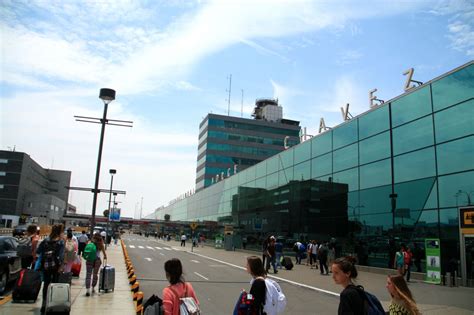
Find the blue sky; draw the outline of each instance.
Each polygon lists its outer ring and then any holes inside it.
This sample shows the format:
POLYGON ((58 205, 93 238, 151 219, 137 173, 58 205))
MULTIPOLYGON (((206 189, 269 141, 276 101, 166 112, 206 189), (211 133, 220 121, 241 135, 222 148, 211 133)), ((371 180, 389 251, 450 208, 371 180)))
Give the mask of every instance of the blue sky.
MULTIPOLYGON (((329 127, 342 123, 340 107, 350 102, 350 112, 355 116, 368 110, 368 91, 376 87, 378 98, 387 100, 402 94, 405 77, 401 74, 412 66, 415 70, 414 79, 425 82, 474 59, 474 2, 467 1, 143 1, 3 1, 0 9, 1 41, 1 149, 15 146, 17 151, 25 152, 44 167, 72 170, 72 186, 92 187, 94 182, 100 126, 75 122, 73 115, 101 117, 103 107, 98 95, 100 87, 108 87, 117 90, 117 98, 109 107, 109 118, 135 121, 132 129, 108 126, 106 132, 100 187, 109 187, 108 169, 115 167, 114 188, 128 191, 120 200, 124 215, 134 216, 143 196, 143 215, 148 213, 194 187, 199 122, 210 112, 227 115, 228 76, 232 73, 231 115, 241 116, 241 90, 244 90, 244 117, 249 117, 256 98, 274 97, 279 99, 286 118, 299 120, 310 134, 316 134, 321 116, 329 127)), ((83 213, 90 213, 93 194, 73 191, 69 200, 83 213)), ((107 196, 99 196, 98 210, 107 208, 107 196)))

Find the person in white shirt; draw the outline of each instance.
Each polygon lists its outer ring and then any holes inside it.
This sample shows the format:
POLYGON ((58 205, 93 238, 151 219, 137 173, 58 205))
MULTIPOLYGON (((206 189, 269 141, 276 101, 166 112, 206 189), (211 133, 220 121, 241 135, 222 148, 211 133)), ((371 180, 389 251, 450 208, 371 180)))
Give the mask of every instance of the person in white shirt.
POLYGON ((184 233, 181 237, 181 245, 179 246, 184 246, 185 248, 185 243, 187 238, 185 234, 184 233))
POLYGON ((78 255, 81 256, 81 255, 84 250, 86 245, 89 240, 89 239, 85 231, 83 230, 81 235, 78 238, 78 255))

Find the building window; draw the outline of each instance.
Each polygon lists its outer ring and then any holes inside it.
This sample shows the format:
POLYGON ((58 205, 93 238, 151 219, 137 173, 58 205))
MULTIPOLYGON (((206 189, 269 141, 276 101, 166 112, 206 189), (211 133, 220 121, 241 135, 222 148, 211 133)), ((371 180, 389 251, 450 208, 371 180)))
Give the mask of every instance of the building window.
POLYGON ((394 127, 424 116, 431 113, 431 99, 429 85, 408 95, 396 100, 391 104, 392 116, 392 126, 394 127))
POLYGON ((6 172, 2 171, 0 171, 0 176, 6 176, 6 172))
POLYGON ((435 82, 432 84, 433 98, 433 102, 435 111, 445 108, 468 99, 474 97, 474 65, 471 65, 444 78, 435 82))
POLYGON ((0 189, 4 189, 4 185, 2 184, 0 184, 0 189))
POLYGON ((0 163, 5 164, 9 163, 8 162, 8 160, 6 159, 0 159, 0 163))
POLYGON ((433 145, 434 142, 432 116, 428 116, 408 124, 404 125, 393 130, 393 147, 394 155, 397 155, 424 147, 428 146, 433 145))
POLYGON ((31 208, 33 207, 33 203, 32 202, 28 202, 28 207, 31 208))

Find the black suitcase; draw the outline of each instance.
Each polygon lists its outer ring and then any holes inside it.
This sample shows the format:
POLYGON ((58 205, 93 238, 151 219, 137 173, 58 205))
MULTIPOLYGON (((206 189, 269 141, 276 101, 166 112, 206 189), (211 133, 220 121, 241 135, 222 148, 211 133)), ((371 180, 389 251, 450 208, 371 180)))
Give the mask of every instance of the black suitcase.
POLYGON ((42 283, 41 278, 40 272, 27 269, 21 269, 19 277, 16 282, 12 294, 12 298, 14 302, 26 302, 30 301, 32 302, 36 302, 42 283))
POLYGON ((58 276, 57 284, 58 283, 63 283, 71 285, 72 283, 72 276, 73 276, 72 272, 66 272, 64 273, 60 273, 58 276))
POLYGON ((286 270, 291 270, 293 268, 293 264, 291 258, 289 257, 284 257, 281 264, 283 265, 281 266, 284 266, 286 270))

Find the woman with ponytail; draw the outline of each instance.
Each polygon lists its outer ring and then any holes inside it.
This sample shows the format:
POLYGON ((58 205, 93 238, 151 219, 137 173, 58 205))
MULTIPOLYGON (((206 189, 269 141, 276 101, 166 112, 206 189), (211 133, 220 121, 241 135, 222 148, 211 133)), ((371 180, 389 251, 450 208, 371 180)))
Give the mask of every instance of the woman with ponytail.
POLYGON ((344 289, 340 294, 340 301, 338 309, 338 314, 341 315, 347 314, 358 315, 364 315, 365 309, 364 300, 358 289, 353 282, 357 277, 358 273, 355 267, 356 258, 349 256, 345 257, 342 257, 335 260, 332 265, 332 277, 335 283, 341 285, 344 289))
POLYGON ((403 275, 393 275, 387 277, 387 289, 391 296, 392 300, 390 305, 388 315, 419 315, 421 314, 417 307, 415 300, 414 300, 405 280, 403 275))

